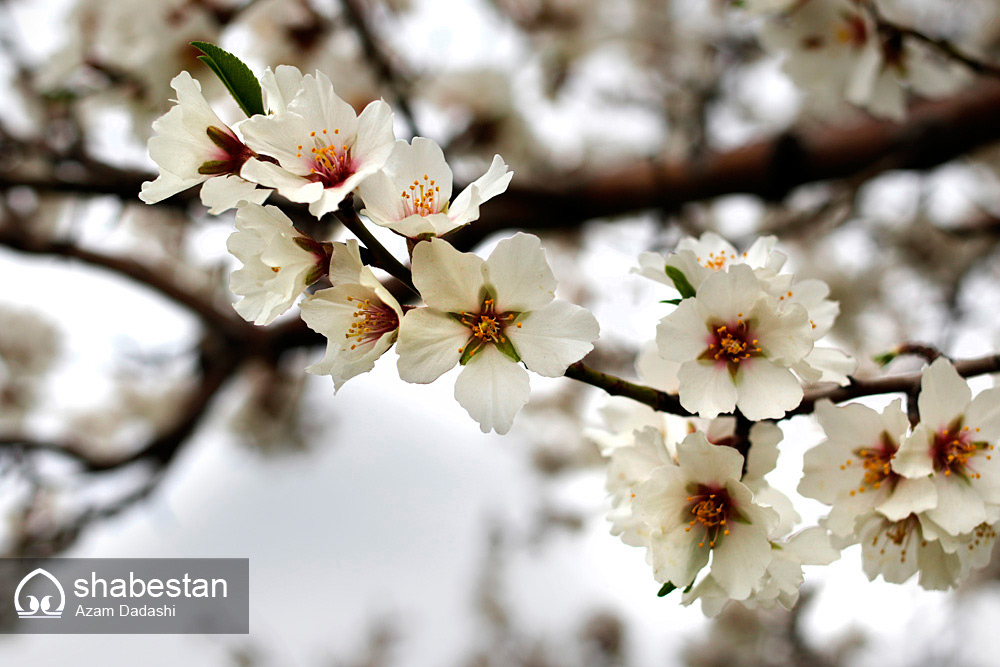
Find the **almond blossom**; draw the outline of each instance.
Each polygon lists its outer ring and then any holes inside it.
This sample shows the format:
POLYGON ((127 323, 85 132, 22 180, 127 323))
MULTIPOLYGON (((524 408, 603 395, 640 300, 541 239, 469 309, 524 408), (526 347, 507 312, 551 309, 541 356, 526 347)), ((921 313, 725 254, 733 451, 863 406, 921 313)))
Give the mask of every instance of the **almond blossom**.
POLYGON ((586 309, 554 298, 556 282, 537 237, 521 233, 500 241, 487 260, 456 250, 440 238, 417 243, 412 256, 413 281, 428 307, 410 310, 402 320, 397 348, 399 376, 407 382, 430 383, 457 364, 464 366, 455 384, 455 398, 481 426, 482 431, 508 432, 515 415, 528 400, 530 380, 520 361, 530 370, 547 377, 563 376, 567 367, 588 353, 598 335, 598 323, 586 309))
POLYGON ((962 83, 962 72, 954 65, 934 56, 927 46, 906 38, 890 29, 879 29, 869 12, 858 0, 808 0, 794 5, 785 13, 766 22, 760 36, 764 48, 785 55, 784 69, 794 81, 834 100, 841 97, 879 116, 901 120, 905 115, 908 89, 926 96, 940 96, 953 91, 962 83))
POLYGON ((505 191, 513 175, 499 155, 495 155, 488 172, 465 188, 452 203, 451 198, 453 182, 452 172, 439 145, 430 139, 415 137, 412 142, 398 141, 385 167, 360 185, 359 193, 365 204, 364 214, 373 222, 410 238, 442 236, 479 218, 479 205, 505 191))
POLYGON ((233 130, 220 120, 202 95, 200 83, 185 71, 173 78, 171 85, 177 93, 176 105, 152 124, 157 134, 148 141, 149 154, 159 167, 159 175, 155 180, 143 183, 139 197, 147 204, 154 204, 202 182, 201 199, 213 215, 235 207, 238 202, 245 200, 260 204, 269 196, 270 190, 258 189, 256 185, 239 176, 246 162, 255 155, 240 139, 233 130))
POLYGON ((937 491, 937 505, 926 511, 926 516, 951 536, 968 533, 982 523, 995 523, 1000 517, 1000 458, 993 456, 995 444, 1000 438, 1000 388, 985 390, 973 399, 971 390, 948 360, 941 356, 923 371, 918 402, 920 421, 902 444, 892 464, 893 471, 909 479, 929 479, 937 491))
POLYGON ((778 605, 790 611, 798 600, 801 586, 804 581, 803 565, 827 565, 839 559, 841 552, 832 546, 828 532, 820 527, 814 526, 800 531, 785 540, 772 542, 772 557, 761 579, 754 585, 752 593, 746 599, 734 601, 718 583, 712 575, 705 577, 682 595, 682 603, 687 606, 700 599, 705 616, 716 617, 730 602, 736 602, 750 609, 770 609, 778 605))
POLYGON ((703 433, 697 432, 686 437, 677 447, 678 466, 665 465, 655 468, 648 479, 634 490, 633 512, 650 526, 648 549, 656 580, 680 588, 688 586, 711 559, 710 575, 731 599, 746 599, 765 572, 773 555, 768 537, 778 522, 777 511, 755 504, 752 493, 740 480, 744 458, 734 449, 709 443, 703 433))
POLYGON ((979 569, 988 564, 997 535, 996 527, 986 523, 980 524, 967 533, 956 537, 943 535, 941 539, 932 539, 927 530, 934 525, 926 520, 926 515, 913 515, 894 521, 874 511, 858 518, 863 568, 869 579, 873 580, 880 575, 889 583, 903 583, 919 572, 919 584, 926 589, 944 590, 955 586, 965 580, 972 569, 979 569))
POLYGON ((895 400, 880 413, 860 403, 837 407, 825 399, 816 404, 816 415, 828 438, 805 453, 804 474, 798 488, 799 493, 832 506, 824 525, 840 538, 848 538, 856 534, 855 519, 875 510, 890 521, 899 521, 912 514, 931 509, 937 504, 937 492, 929 479, 906 479, 893 470, 892 463, 909 428, 909 423, 900 400, 895 400))
POLYGON ((352 239, 346 243, 334 243, 330 263, 329 279, 333 287, 315 292, 300 304, 302 319, 311 329, 325 336, 328 340, 325 357, 305 370, 309 373, 332 376, 336 392, 348 379, 371 370, 376 360, 390 348, 395 341, 403 311, 397 301, 378 280, 370 269, 362 264, 358 242, 352 239))
POLYGON ((268 100, 278 109, 274 114, 255 116, 244 122, 240 129, 251 148, 274 159, 277 163, 256 158, 248 161, 243 170, 244 177, 274 189, 291 201, 309 204, 310 213, 319 218, 335 209, 362 181, 381 169, 393 149, 394 141, 391 108, 383 101, 372 102, 358 116, 350 105, 337 96, 328 77, 320 72, 298 78, 293 68, 279 69, 268 91, 268 100), (299 82, 299 87, 289 102, 290 83, 299 82))
POLYGON ((237 231, 230 236, 227 242, 228 251, 244 263, 243 267, 233 272, 230 282, 230 290, 243 298, 233 305, 236 310, 244 319, 258 325, 267 325, 291 306, 302 292, 328 270, 329 256, 322 245, 300 234, 294 227, 290 219, 277 207, 245 202, 238 206, 235 223, 237 231))
MULTIPOLYGON (((632 272, 679 289, 675 276, 680 277, 695 291, 712 273, 728 270, 731 266, 744 265, 751 267, 765 290, 777 299, 779 310, 795 304, 804 307, 808 313, 812 339, 817 343, 829 333, 839 312, 838 304, 828 298, 830 289, 823 281, 815 279, 797 280, 793 274, 781 272, 786 260, 785 255, 775 250, 776 236, 758 237, 745 252, 741 252, 715 232, 706 231, 699 238, 687 237, 680 241, 675 251, 664 257, 658 253, 645 252, 640 255, 638 268, 632 272)), ((832 382, 843 385, 849 382, 849 376, 856 368, 857 362, 841 350, 816 344, 806 356, 792 366, 792 370, 807 383, 832 382)))
POLYGON ((780 417, 798 405, 803 395, 802 387, 790 369, 811 351, 813 344, 808 314, 804 308, 794 303, 782 309, 748 265, 737 265, 724 272, 714 273, 701 283, 694 298, 684 299, 672 313, 663 318, 657 328, 657 342, 661 356, 681 363, 679 399, 685 408, 707 419, 739 408, 748 419, 755 420, 780 417))

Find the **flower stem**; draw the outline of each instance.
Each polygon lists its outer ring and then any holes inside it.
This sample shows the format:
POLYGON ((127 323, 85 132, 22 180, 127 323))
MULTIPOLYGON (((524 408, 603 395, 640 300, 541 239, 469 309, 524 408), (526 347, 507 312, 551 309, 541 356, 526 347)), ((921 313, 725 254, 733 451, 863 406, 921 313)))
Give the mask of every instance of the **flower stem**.
POLYGON ((409 290, 415 295, 419 296, 418 290, 414 287, 411 270, 396 259, 374 236, 364 225, 353 207, 353 201, 350 197, 345 199, 335 214, 339 221, 368 248, 376 266, 386 271, 397 279, 409 290))

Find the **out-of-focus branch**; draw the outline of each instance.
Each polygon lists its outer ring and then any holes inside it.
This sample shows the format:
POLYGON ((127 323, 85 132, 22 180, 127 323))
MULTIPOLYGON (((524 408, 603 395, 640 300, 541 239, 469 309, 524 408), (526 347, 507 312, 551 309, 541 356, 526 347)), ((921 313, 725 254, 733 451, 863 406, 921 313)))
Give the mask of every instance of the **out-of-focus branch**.
POLYGON ((345 15, 358 35, 367 58, 373 65, 378 75, 392 93, 395 103, 412 136, 418 136, 419 132, 409 100, 410 83, 408 78, 402 74, 400 66, 377 38, 366 14, 366 10, 358 0, 341 0, 345 15))
POLYGON ((229 337, 244 335, 253 326, 233 316, 221 312, 201 295, 192 292, 172 281, 165 275, 134 260, 90 251, 68 242, 59 242, 26 235, 13 225, 0 225, 0 245, 17 251, 31 254, 59 256, 78 260, 122 275, 161 294, 195 314, 209 327, 229 337))
POLYGON ((909 26, 904 26, 887 19, 879 10, 874 0, 868 0, 865 5, 875 21, 879 31, 885 35, 907 38, 924 43, 944 56, 963 65, 975 73, 996 77, 1000 77, 1000 65, 985 62, 965 52, 947 39, 932 36, 909 26))
MULTIPOLYGON (((483 207, 481 219, 448 237, 454 244, 468 248, 492 233, 512 228, 534 230, 575 228, 590 219, 624 215, 649 210, 674 210, 687 203, 735 193, 751 194, 778 201, 799 185, 819 181, 847 178, 863 172, 870 177, 892 169, 929 169, 978 148, 1000 140, 1000 84, 984 83, 972 91, 944 100, 916 104, 903 124, 874 120, 863 121, 852 126, 786 134, 723 153, 709 154, 691 162, 649 161, 607 168, 600 172, 555 174, 529 183, 514 183, 507 193, 483 207)), ((153 177, 124 170, 116 175, 103 171, 95 179, 83 174, 71 179, 28 177, 9 171, 0 173, 0 190, 23 185, 39 191, 101 195, 109 194, 133 200, 143 181, 153 177)), ((193 195, 191 190, 165 202, 185 204, 193 195)))

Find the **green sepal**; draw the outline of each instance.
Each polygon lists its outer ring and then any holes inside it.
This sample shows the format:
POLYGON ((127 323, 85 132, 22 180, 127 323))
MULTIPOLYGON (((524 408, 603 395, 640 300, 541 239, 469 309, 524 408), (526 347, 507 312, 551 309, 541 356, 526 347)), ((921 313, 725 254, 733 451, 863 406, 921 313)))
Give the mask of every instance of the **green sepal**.
POLYGON ((661 300, 660 303, 675 305, 679 305, 681 303, 682 299, 667 299, 665 300, 661 300))
POLYGON ((681 295, 681 300, 696 296, 696 291, 682 271, 672 266, 665 266, 665 274, 671 279, 676 289, 681 295))
POLYGON ((262 90, 259 82, 247 65, 238 58, 230 53, 211 43, 193 40, 190 44, 205 54, 197 58, 203 62, 217 75, 244 113, 248 116, 265 114, 263 103, 262 90))
POLYGON ((670 582, 666 582, 659 590, 657 594, 658 597, 664 597, 678 588, 670 582))
POLYGON ((231 162, 227 160, 214 160, 204 162, 198 169, 198 173, 204 175, 217 175, 227 173, 228 174, 231 162))
POLYGON ((501 342, 495 342, 494 344, 501 352, 515 363, 519 363, 521 359, 513 345, 509 337, 504 336, 501 342))
POLYGON ((484 343, 474 337, 470 337, 469 341, 465 345, 462 349, 463 349, 459 362, 460 365, 465 366, 478 350, 483 347, 484 343))
POLYGON ((881 367, 885 367, 898 356, 898 352, 894 350, 878 354, 872 357, 873 361, 881 367))

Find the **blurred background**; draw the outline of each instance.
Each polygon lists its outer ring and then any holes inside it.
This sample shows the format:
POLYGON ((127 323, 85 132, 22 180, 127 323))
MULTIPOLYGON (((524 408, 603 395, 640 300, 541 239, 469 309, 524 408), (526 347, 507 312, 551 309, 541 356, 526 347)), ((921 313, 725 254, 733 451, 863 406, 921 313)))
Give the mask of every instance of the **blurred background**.
MULTIPOLYGON (((951 95, 934 101, 913 97, 905 120, 885 122, 840 101, 803 92, 783 73, 781 58, 760 46, 761 18, 714 0, 2 0, 0 15, 0 554, 94 557, 250 557, 252 587, 250 636, 0 636, 0 664, 275 666, 378 665, 994 665, 1000 646, 1000 561, 949 594, 866 581, 856 546, 830 567, 807 569, 802 598, 794 611, 749 612, 733 605, 715 621, 673 597, 661 598, 642 553, 608 534, 602 458, 581 429, 600 425, 601 393, 565 379, 533 378, 532 400, 507 436, 484 435, 452 398, 453 375, 425 387, 400 383, 390 354, 334 396, 332 382, 303 372, 322 352, 291 312, 267 328, 255 328, 235 316, 226 284, 236 261, 224 251, 233 216, 209 217, 192 190, 151 208, 138 201, 139 185, 157 173, 144 148, 152 121, 169 107, 171 77, 188 69, 225 120, 237 120, 239 111, 187 42, 213 41, 241 56, 256 72, 283 63, 328 73, 340 95, 358 108, 384 97, 395 109, 397 137, 428 136, 442 144, 460 182, 473 180, 499 152, 516 174, 509 192, 489 203, 456 242, 480 253, 519 228, 541 235, 564 297, 593 310, 603 330, 590 366, 633 378, 636 352, 653 337, 667 289, 630 273, 641 250, 669 251, 683 236, 713 229, 743 248, 760 234, 775 234, 798 276, 823 278, 842 307, 833 341, 861 359, 860 376, 881 373, 870 357, 906 342, 926 342, 960 359, 997 351, 1000 328, 1000 81, 970 72, 951 95)), ((896 22, 947 40, 987 62, 1000 62, 1000 8, 994 0, 879 0, 896 22)), ((825 509, 794 494, 804 451, 823 437, 808 417, 783 422, 782 458, 770 481, 792 497, 807 524, 825 509)), ((921 360, 900 358, 887 372, 914 371, 921 360)), ((402 244, 377 234, 402 257, 402 244)))

